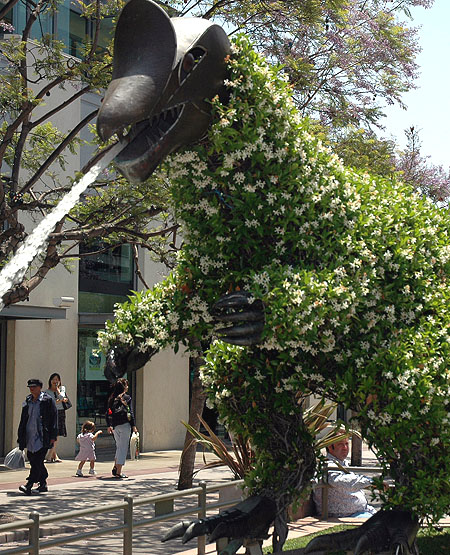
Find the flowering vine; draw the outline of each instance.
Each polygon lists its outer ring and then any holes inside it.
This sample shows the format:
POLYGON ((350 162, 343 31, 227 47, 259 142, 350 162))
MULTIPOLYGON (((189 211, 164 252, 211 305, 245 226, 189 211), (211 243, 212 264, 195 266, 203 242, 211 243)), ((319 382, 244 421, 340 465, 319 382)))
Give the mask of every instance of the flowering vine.
POLYGON ((252 48, 244 36, 234 39, 232 57, 228 60, 230 97, 227 105, 213 98, 213 122, 206 140, 170 156, 165 168, 171 181, 173 206, 183 226, 184 247, 180 250, 177 269, 151 291, 137 294, 116 310, 116 318, 99 337, 105 351, 113 345, 137 346, 142 351, 184 343, 195 357, 193 337, 207 344, 202 379, 228 428, 250 439, 257 455, 255 468, 247 480, 252 491, 272 494, 283 506, 309 482, 315 463, 309 433, 303 426, 296 393, 309 389, 339 401, 358 412, 363 435, 380 457, 384 475, 394 476, 396 487, 380 493, 385 507, 402 507, 431 522, 441 518, 450 504, 449 404, 450 394, 449 348, 450 330, 449 296, 450 252, 448 213, 433 206, 401 182, 350 171, 308 131, 308 122, 300 118, 292 100, 290 86, 280 69, 269 66, 252 48), (243 288, 265 304, 266 322, 261 343, 251 348, 231 346, 215 339, 215 325, 209 309, 221 295, 243 288), (287 433, 279 440, 281 428, 287 433))

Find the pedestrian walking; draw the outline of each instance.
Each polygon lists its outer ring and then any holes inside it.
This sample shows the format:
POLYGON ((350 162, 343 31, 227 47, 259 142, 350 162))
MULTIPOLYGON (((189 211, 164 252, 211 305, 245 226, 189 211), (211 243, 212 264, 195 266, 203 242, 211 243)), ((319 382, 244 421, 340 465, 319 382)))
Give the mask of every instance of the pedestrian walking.
POLYGON ((119 378, 115 383, 111 394, 108 400, 106 419, 108 426, 108 432, 114 435, 116 446, 115 463, 111 473, 117 478, 128 478, 122 472, 122 468, 125 463, 132 431, 137 433, 137 430, 131 405, 131 397, 127 394, 128 388, 128 381, 123 378, 119 378))
POLYGON ((76 475, 83 478, 82 468, 88 460, 90 463, 89 475, 96 475, 95 466, 96 455, 95 452, 95 442, 99 435, 103 432, 100 430, 95 433, 95 424, 91 421, 85 421, 82 427, 81 432, 77 437, 77 441, 80 446, 79 452, 74 459, 80 462, 79 463, 76 475))
MULTIPOLYGON (((68 400, 65 387, 61 382, 61 376, 57 373, 52 373, 49 378, 48 383, 48 388, 46 391, 49 395, 54 397, 57 409, 58 425, 58 437, 67 437, 65 409, 68 400)), ((47 462, 62 462, 62 461, 57 454, 56 449, 57 440, 55 441, 47 456, 47 462)))
POLYGON ((45 455, 57 439, 57 411, 55 401, 50 395, 42 390, 43 382, 38 379, 29 379, 27 385, 31 392, 26 398, 22 406, 22 411, 18 431, 18 442, 20 450, 27 449, 27 455, 31 468, 26 484, 18 488, 27 495, 31 495, 33 484, 38 483, 38 492, 48 492, 47 481, 48 473, 44 463, 45 455))

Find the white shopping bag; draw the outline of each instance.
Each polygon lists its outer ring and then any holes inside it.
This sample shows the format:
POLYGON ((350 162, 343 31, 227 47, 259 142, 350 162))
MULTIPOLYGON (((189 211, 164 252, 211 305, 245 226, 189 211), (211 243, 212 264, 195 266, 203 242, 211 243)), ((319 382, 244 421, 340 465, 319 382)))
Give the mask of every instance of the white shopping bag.
POLYGON ((17 447, 8 453, 5 457, 4 461, 4 465, 8 468, 13 470, 18 469, 25 468, 25 461, 24 452, 17 447))
POLYGON ((139 457, 139 433, 134 431, 131 435, 130 440, 130 460, 134 460, 139 457))

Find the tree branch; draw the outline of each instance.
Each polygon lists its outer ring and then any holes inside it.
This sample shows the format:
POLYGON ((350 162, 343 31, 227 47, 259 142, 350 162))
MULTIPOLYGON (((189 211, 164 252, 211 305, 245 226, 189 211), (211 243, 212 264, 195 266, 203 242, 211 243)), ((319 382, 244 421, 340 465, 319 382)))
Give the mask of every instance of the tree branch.
POLYGON ((20 191, 20 194, 23 194, 29 190, 34 184, 44 173, 48 168, 57 158, 66 147, 78 133, 90 120, 94 118, 97 113, 97 109, 86 116, 82 121, 78 123, 68 135, 52 153, 28 182, 24 185, 20 191))
POLYGON ((115 232, 116 233, 122 233, 129 236, 136 237, 144 241, 154 237, 163 236, 172 232, 180 225, 177 224, 159 231, 148 233, 139 232, 139 231, 115 225, 104 224, 98 227, 87 229, 64 231, 50 234, 50 237, 57 239, 60 241, 81 241, 115 232))
POLYGON ((138 248, 136 244, 132 242, 133 253, 136 271, 136 273, 138 277, 139 278, 146 289, 150 289, 150 288, 146 282, 140 269, 139 262, 139 257, 138 248))
POLYGON ((52 116, 65 108, 85 93, 90 91, 91 87, 90 86, 86 86, 76 93, 73 96, 45 114, 40 118, 31 123, 33 128, 41 124, 52 116))
POLYGON ((18 0, 11 0, 5 4, 0 10, 0 21, 5 17, 8 12, 12 10, 13 7, 17 4, 18 0))

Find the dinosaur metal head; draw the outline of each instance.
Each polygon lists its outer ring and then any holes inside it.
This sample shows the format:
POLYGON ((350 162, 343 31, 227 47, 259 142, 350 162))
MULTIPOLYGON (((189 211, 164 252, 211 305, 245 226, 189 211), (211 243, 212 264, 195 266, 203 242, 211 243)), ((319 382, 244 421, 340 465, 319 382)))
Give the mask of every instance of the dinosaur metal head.
POLYGON ((142 181, 148 178, 164 157, 181 147, 191 144, 202 138, 211 123, 211 107, 208 101, 218 94, 223 99, 226 93, 224 83, 227 73, 225 58, 230 52, 230 44, 227 35, 220 26, 200 18, 170 18, 163 9, 150 0, 130 0, 125 6, 118 20, 115 36, 112 80, 106 92, 97 120, 97 128, 101 139, 106 140, 116 132, 120 133, 132 126, 124 140, 128 143, 117 157, 116 162, 121 172, 131 181, 142 181))

